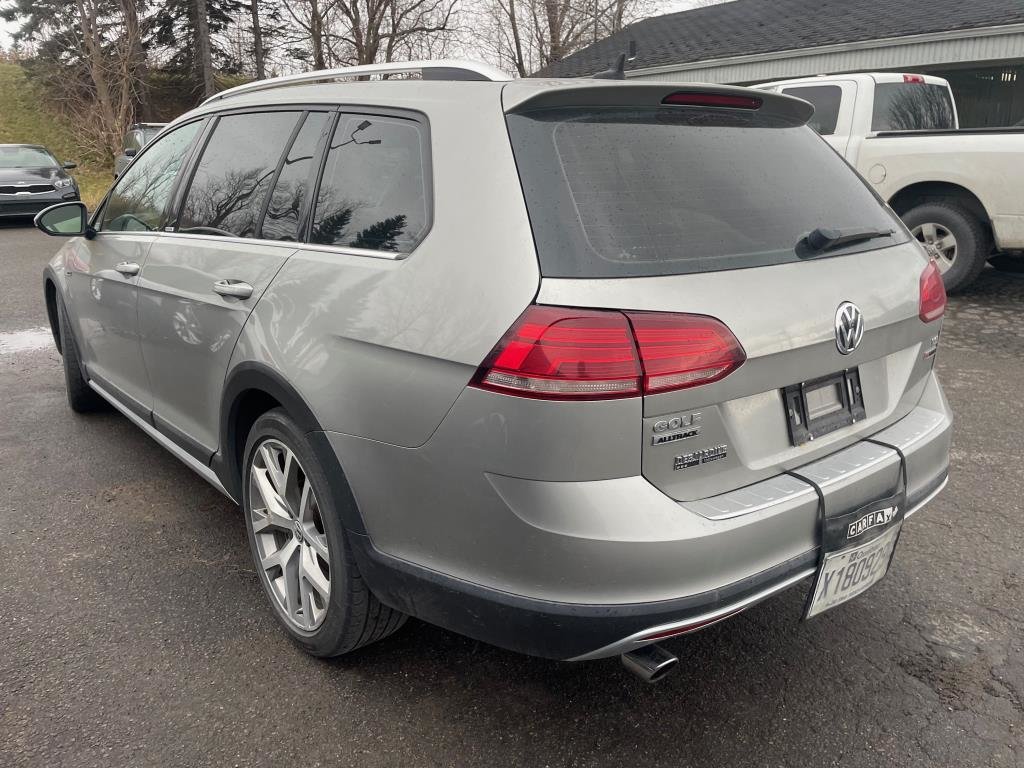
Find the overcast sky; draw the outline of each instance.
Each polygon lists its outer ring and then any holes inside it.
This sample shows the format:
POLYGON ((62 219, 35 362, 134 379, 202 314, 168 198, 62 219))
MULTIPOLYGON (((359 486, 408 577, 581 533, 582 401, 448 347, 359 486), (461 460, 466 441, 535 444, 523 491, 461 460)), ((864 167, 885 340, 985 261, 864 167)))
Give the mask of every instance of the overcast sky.
MULTIPOLYGON (((660 4, 663 13, 669 13, 693 7, 697 5, 707 5, 707 0, 664 0, 660 4)), ((0 20, 0 45, 5 48, 9 46, 11 41, 11 34, 17 27, 16 23, 11 23, 0 20)))

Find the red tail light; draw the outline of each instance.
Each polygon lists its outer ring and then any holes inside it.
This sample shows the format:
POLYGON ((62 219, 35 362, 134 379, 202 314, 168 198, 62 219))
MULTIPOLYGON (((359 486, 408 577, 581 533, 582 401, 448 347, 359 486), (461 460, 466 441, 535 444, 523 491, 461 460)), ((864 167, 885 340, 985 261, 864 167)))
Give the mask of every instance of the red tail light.
POLYGON ((629 397, 695 386, 723 378, 745 361, 743 350, 729 329, 713 318, 695 315, 580 309, 531 305, 497 344, 472 381, 476 387, 527 397, 585 400, 629 397))
POLYGON ((694 386, 719 380, 735 370, 745 359, 745 354, 736 338, 727 327, 715 318, 699 315, 628 312, 636 339, 644 375, 643 389, 646 394, 694 386))
POLYGON ((925 80, 922 75, 912 74, 904 74, 903 79, 904 83, 924 84, 925 80))
POLYGON ((693 92, 676 92, 667 96, 662 100, 662 104, 683 106, 735 108, 756 110, 760 108, 763 102, 761 98, 741 95, 693 92))
POLYGON ((920 278, 920 292, 919 317, 924 322, 931 322, 941 317, 944 313, 946 307, 947 299, 941 273, 934 260, 930 260, 920 278))

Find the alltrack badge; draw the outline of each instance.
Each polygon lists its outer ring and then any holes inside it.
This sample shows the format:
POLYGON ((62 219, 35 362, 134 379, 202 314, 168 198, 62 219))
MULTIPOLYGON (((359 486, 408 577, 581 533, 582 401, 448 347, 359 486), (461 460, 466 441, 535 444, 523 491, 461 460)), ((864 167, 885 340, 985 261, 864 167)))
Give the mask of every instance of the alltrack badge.
POLYGON ((702 414, 697 412, 658 421, 653 425, 653 434, 651 442, 654 447, 694 437, 701 433, 702 414))

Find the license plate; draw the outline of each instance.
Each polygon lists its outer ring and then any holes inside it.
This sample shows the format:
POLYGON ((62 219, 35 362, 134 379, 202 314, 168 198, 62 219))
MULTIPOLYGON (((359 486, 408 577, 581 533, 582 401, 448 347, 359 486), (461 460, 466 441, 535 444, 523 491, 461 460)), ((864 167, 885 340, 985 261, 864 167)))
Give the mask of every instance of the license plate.
POLYGON ((902 518, 881 535, 866 543, 826 554, 815 582, 814 592, 804 617, 809 618, 858 596, 879 581, 886 575, 899 535, 902 518))
POLYGON ((809 618, 858 596, 885 576, 897 544, 904 517, 906 499, 904 481, 897 493, 859 508, 821 518, 821 530, 823 557, 811 590, 804 616, 809 618))

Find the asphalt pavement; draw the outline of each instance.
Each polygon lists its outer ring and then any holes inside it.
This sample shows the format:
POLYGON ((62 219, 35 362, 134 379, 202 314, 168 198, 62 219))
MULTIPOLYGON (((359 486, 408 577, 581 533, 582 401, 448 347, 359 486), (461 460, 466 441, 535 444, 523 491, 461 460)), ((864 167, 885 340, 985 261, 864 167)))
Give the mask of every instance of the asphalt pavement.
POLYGON ((237 509, 118 414, 74 416, 66 404, 60 357, 47 337, 40 271, 60 243, 26 227, 1 226, 0 231, 0 766, 530 766, 1024 766, 1024 279, 987 270, 971 290, 950 302, 937 366, 956 415, 950 486, 906 525, 890 575, 865 595, 808 623, 799 622, 804 593, 800 587, 700 633, 664 644, 680 657, 679 671, 653 687, 636 680, 614 659, 575 665, 523 657, 412 620, 393 638, 329 663, 304 656, 276 627, 250 563, 243 520, 237 509))

